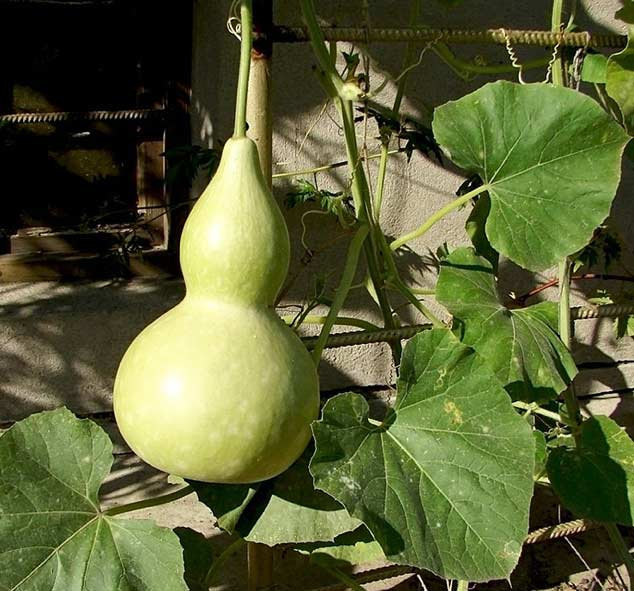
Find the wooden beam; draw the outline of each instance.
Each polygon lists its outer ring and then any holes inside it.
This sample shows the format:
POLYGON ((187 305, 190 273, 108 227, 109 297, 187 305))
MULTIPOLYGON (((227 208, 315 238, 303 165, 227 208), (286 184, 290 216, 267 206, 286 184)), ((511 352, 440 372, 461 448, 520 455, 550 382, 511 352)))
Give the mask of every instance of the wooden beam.
POLYGON ((114 254, 82 253, 12 254, 0 255, 0 282, 43 281, 57 281, 73 279, 110 279, 114 277, 142 277, 149 278, 179 276, 179 270, 175 255, 162 248, 158 248, 138 253, 132 253, 125 259, 114 254))

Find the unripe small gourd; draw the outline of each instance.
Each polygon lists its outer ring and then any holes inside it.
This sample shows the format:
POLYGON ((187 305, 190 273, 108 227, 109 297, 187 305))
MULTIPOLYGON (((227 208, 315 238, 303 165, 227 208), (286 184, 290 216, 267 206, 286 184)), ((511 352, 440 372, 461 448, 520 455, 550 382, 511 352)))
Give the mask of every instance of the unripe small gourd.
POLYGON ((299 457, 310 439, 310 423, 317 417, 319 404, 318 380, 315 365, 299 338, 277 316, 272 306, 287 274, 289 262, 289 238, 284 219, 262 175, 255 144, 246 137, 233 137, 225 145, 218 171, 188 217, 181 239, 180 258, 187 291, 184 300, 141 332, 126 351, 116 376, 114 392, 114 410, 119 428, 128 444, 143 460, 164 471, 190 479, 221 483, 250 483, 270 478, 284 471, 299 457))

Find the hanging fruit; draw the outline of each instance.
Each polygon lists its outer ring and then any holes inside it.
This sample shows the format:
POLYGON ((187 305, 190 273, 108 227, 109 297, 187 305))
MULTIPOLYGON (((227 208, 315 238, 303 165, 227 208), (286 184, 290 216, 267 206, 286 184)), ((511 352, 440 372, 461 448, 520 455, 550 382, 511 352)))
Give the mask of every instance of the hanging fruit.
POLYGON ((114 410, 119 429, 129 445, 143 460, 161 470, 190 479, 221 483, 249 483, 271 478, 284 471, 301 455, 311 437, 310 424, 318 415, 319 391, 315 365, 299 338, 275 315, 274 302, 287 274, 289 263, 289 239, 285 221, 262 173, 255 144, 246 137, 246 101, 251 45, 251 2, 242 1, 242 44, 234 136, 226 143, 217 172, 189 215, 181 237, 180 260, 187 291, 184 300, 141 332, 124 355, 116 377, 114 389, 114 410))

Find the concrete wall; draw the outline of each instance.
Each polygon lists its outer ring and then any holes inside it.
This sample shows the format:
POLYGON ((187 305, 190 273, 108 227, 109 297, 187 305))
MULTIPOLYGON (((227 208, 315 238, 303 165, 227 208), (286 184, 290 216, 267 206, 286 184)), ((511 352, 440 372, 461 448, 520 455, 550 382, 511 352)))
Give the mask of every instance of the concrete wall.
MULTIPOLYGON (((180 281, 150 281, 53 284, 0 284, 0 421, 16 420, 36 410, 66 404, 82 414, 109 410, 112 381, 119 360, 128 343, 142 327, 176 303, 184 291, 180 281)), ((333 107, 324 111, 325 97, 311 70, 312 56, 307 44, 276 45, 273 66, 274 173, 298 170, 342 160, 345 154, 333 107)), ((238 50, 237 41, 226 33, 225 23, 230 1, 195 1, 192 141, 206 147, 231 136, 238 50)), ((391 159, 382 221, 388 234, 396 236, 418 225, 428 214, 446 204, 462 181, 461 172, 416 154, 409 164, 402 155, 391 159)), ((593 366, 579 380, 580 396, 599 394, 609 397, 608 410, 628 404, 630 393, 615 398, 613 392, 624 393, 634 384, 634 348, 631 340, 615 341, 609 320, 577 322, 577 359, 593 366)), ((305 302, 316 274, 328 273, 333 286, 338 279, 347 239, 333 220, 304 208, 286 212, 293 240, 293 273, 300 272, 284 304, 289 305, 305 302), (316 252, 309 265, 302 264, 301 217, 306 225, 305 243, 316 252)), ((425 3, 424 21, 445 27, 496 27, 507 24, 526 29, 547 27, 549 0, 516 3, 469 0, 469 10, 443 10, 432 2, 425 3)), ((391 384, 394 378, 386 344, 328 351, 322 370, 322 388, 329 390, 355 385, 380 387, 391 384)), ((410 77, 403 110, 428 119, 434 106, 464 94, 486 82, 485 77, 463 82, 430 52, 410 77)), ((425 266, 431 252, 445 241, 452 247, 468 243, 463 228, 467 209, 449 216, 411 246, 415 252, 402 256, 399 263, 408 282, 425 287, 433 286, 436 274, 425 266)), ((633 167, 626 163, 621 188, 613 209, 613 223, 629 241, 625 259, 626 266, 634 269, 631 237, 633 167)), ((397 44, 372 44, 366 51, 371 58, 374 86, 399 74, 405 47, 397 44)), ((620 30, 611 16, 620 5, 618 0, 588 0, 580 3, 579 23, 591 30, 620 30)), ((385 0, 371 3, 370 23, 389 27, 407 24, 406 2, 385 0)), ((352 2, 319 2, 319 11, 326 21, 342 25, 359 23, 362 1, 352 2)), ((521 292, 554 275, 552 271, 536 276, 503 262, 501 288, 521 292)), ((362 289, 356 289, 344 313, 379 321, 376 307, 362 289)), ((508 62, 503 47, 457 47, 462 56, 486 55, 490 61, 508 62)), ((295 2, 277 2, 275 21, 291 25, 301 23, 295 2)), ((338 189, 346 180, 344 168, 317 177, 320 187, 338 189)), ((598 287, 592 281, 575 285, 575 304, 598 287)), ((370 126, 367 141, 369 153, 377 152, 376 127, 370 126)), ((377 100, 391 105, 395 86, 390 82, 377 100)), ((407 305, 398 311, 404 323, 420 320, 407 305)), ((518 48, 522 59, 545 54, 543 49, 518 48)), ((291 185, 288 181, 275 182, 275 192, 282 200, 291 185)), ((527 74, 529 79, 541 79, 542 71, 527 74)), ((193 192, 201 191, 204 182, 199 178, 193 192)))

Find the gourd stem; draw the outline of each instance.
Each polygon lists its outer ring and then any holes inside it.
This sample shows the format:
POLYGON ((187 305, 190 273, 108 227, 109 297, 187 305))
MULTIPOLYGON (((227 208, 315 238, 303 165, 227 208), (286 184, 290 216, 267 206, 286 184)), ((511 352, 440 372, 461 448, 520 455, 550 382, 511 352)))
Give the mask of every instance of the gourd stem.
POLYGON ((460 579, 457 583, 457 591, 468 591, 469 587, 469 581, 461 580, 460 579))
POLYGON ((456 199, 443 208, 438 211, 427 219, 423 224, 413 231, 393 241, 390 245, 391 250, 395 250, 404 245, 408 242, 417 238, 424 234, 436 223, 445 217, 449 213, 457 209, 475 197, 489 189, 488 185, 483 185, 475 189, 456 199))
POLYGON ((368 224, 363 224, 357 231, 350 244, 347 255, 341 279, 339 285, 336 290, 332 304, 314 348, 312 352, 313 359, 316 365, 320 363, 321 356, 330 332, 335 323, 339 311, 343 305, 353 281, 358 265, 359 257, 369 231, 368 224))
POLYGON ((430 321, 435 328, 447 328, 444 322, 434 314, 431 311, 420 299, 415 296, 401 279, 398 276, 394 278, 397 289, 409 303, 415 307, 422 315, 430 321))
POLYGON ((241 7, 240 11, 241 17, 241 47, 239 71, 236 104, 234 132, 234 138, 246 137, 247 125, 246 119, 248 87, 251 61, 253 21, 252 10, 252 0, 241 0, 241 7))
MULTIPOLYGON (((565 346, 570 350, 572 341, 571 334, 570 289, 571 279, 571 264, 567 256, 559 265, 558 277, 559 281, 559 335, 565 346)), ((569 424, 572 429, 575 442, 578 437, 578 427, 581 422, 581 416, 579 404, 572 384, 570 384, 563 393, 569 424)), ((561 31, 563 7, 563 0, 553 0, 551 28, 554 33, 561 31)), ((552 64, 552 80, 554 86, 563 86, 563 75, 561 58, 557 55, 552 64)))
POLYGON ((104 511, 104 514, 112 516, 152 507, 170 503, 193 493, 194 489, 188 485, 174 492, 168 494, 123 505, 116 506, 104 511))
MULTIPOLYGON (((340 103, 346 143, 350 173, 352 177, 352 193, 358 218, 368 223, 369 227, 369 240, 365 242, 364 249, 369 273, 383 317, 385 328, 391 329, 395 327, 390 303, 384 290, 384 283, 381 276, 378 253, 383 235, 381 229, 375 223, 372 213, 372 206, 371 197, 367 181, 357 146, 353 108, 351 101, 336 99, 340 103)), ((391 345, 394 361, 397 367, 400 362, 401 352, 400 343, 395 343, 391 345)))

